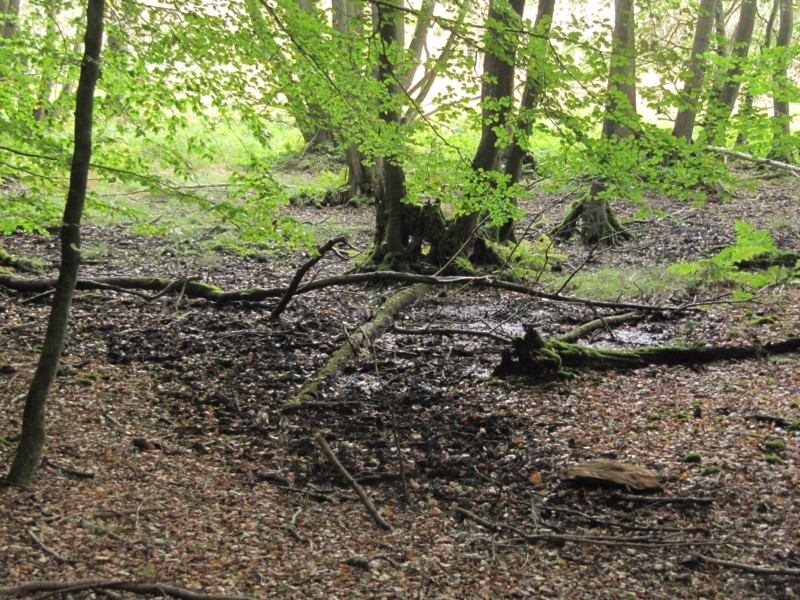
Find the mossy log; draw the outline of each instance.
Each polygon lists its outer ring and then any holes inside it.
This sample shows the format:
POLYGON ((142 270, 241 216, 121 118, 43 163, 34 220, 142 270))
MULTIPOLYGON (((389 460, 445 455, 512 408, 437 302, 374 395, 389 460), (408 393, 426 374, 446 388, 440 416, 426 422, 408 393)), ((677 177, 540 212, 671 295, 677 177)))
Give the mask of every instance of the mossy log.
POLYGON ((691 348, 663 346, 624 350, 597 349, 556 340, 545 340, 532 328, 527 328, 525 336, 513 339, 511 350, 504 353, 500 363, 496 366, 494 374, 499 377, 512 375, 543 379, 565 376, 569 369, 590 369, 594 370, 635 369, 650 365, 696 365, 731 359, 761 358, 772 355, 800 351, 800 338, 792 338, 778 342, 763 344, 735 346, 708 346, 691 348))
POLYGON ((390 327, 396 315, 402 310, 410 306, 429 292, 431 287, 422 283, 403 289, 386 299, 371 319, 359 326, 358 330, 349 334, 346 343, 332 354, 326 365, 317 373, 315 377, 301 389, 299 393, 283 406, 282 411, 295 410, 302 407, 304 403, 319 401, 322 397, 322 384, 339 374, 349 362, 355 358, 360 351, 390 327))

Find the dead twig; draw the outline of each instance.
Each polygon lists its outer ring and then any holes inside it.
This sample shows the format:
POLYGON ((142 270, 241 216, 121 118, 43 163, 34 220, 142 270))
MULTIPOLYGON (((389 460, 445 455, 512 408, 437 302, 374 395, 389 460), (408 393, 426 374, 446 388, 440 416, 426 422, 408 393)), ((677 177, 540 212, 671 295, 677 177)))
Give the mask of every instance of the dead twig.
POLYGON ((649 503, 678 504, 676 503, 699 504, 709 505, 714 503, 714 499, 705 497, 675 496, 653 496, 630 494, 616 492, 612 494, 612 498, 618 500, 638 502, 649 503))
POLYGON ((40 538, 36 536, 36 535, 32 529, 28 528, 27 531, 29 535, 36 544, 48 555, 53 558, 57 561, 61 563, 66 562, 71 562, 63 557, 43 543, 40 538))
POLYGON ((391 527, 378 512, 375 506, 362 487, 345 468, 336 457, 321 432, 318 431, 315 435, 315 440, 322 450, 325 455, 356 493, 361 501, 365 506, 375 522, 382 528, 386 530, 391 530, 391 527))
POLYGON ((498 531, 505 530, 513 533, 526 543, 534 542, 567 543, 589 544, 620 547, 669 547, 688 546, 721 545, 731 544, 730 542, 703 540, 677 540, 649 537, 595 536, 588 536, 565 534, 545 533, 529 534, 518 528, 511 525, 495 523, 464 508, 459 507, 455 509, 456 513, 472 520, 491 531, 498 531))
POLYGON ((434 328, 412 329, 393 326, 392 332, 413 335, 461 335, 477 337, 486 337, 504 344, 509 344, 512 340, 510 337, 488 331, 472 330, 465 330, 454 328, 434 328))
POLYGON ((199 593, 186 589, 164 584, 101 579, 84 579, 86 580, 62 581, 35 581, 25 583, 15 586, 0 588, 0 597, 10 598, 27 596, 44 592, 63 594, 74 592, 92 590, 114 590, 131 592, 137 595, 163 597, 167 596, 184 600, 249 600, 248 596, 232 595, 220 595, 199 593))
POLYGON ((700 554, 693 554, 681 562, 685 565, 690 565, 698 562, 716 565, 744 571, 750 573, 760 575, 774 575, 794 577, 800 577, 800 569, 796 568, 770 567, 720 559, 700 554))
POLYGON ((270 320, 276 320, 286 308, 306 273, 318 262, 323 258, 325 254, 339 244, 347 243, 346 236, 340 236, 329 240, 324 244, 316 248, 317 254, 304 263, 296 272, 292 280, 281 298, 270 314, 270 320))

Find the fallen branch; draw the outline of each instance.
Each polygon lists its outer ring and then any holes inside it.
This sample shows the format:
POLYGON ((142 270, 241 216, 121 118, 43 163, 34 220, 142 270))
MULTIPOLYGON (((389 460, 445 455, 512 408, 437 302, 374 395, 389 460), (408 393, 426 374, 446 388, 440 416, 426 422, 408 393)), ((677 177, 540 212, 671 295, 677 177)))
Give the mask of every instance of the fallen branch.
MULTIPOLYGON (((369 283, 395 283, 469 286, 500 289, 543 300, 568 303, 609 309, 638 310, 651 313, 676 312, 699 309, 707 303, 702 301, 678 306, 665 306, 631 303, 598 301, 544 292, 533 287, 488 277, 446 276, 436 276, 388 271, 346 274, 311 281, 297 288, 293 295, 299 295, 330 287, 369 283)), ((211 284, 196 281, 197 276, 179 280, 179 283, 187 282, 182 291, 186 296, 224 304, 234 302, 259 302, 267 299, 284 297, 287 288, 263 288, 257 287, 227 291, 211 284)), ((77 280, 77 289, 83 290, 104 289, 109 286, 126 289, 140 289, 162 292, 175 290, 176 281, 157 277, 97 277, 99 278, 77 280)), ((55 287, 56 279, 31 279, 0 274, 0 286, 16 291, 36 293, 46 292, 55 287)))
POLYGON ((184 600, 249 600, 248 596, 232 595, 219 595, 199 593, 186 589, 164 584, 101 579, 87 579, 71 581, 37 581, 24 583, 16 586, 0 588, 0 597, 22 597, 43 592, 63 594, 91 590, 115 590, 131 592, 138 595, 162 597, 167 596, 184 600))
POLYGON ((598 370, 635 369, 650 365, 696 365, 731 359, 751 359, 800 351, 800 337, 771 343, 740 346, 712 346, 688 348, 663 346, 624 350, 605 350, 552 340, 544 340, 533 327, 527 327, 525 336, 513 339, 512 350, 504 352, 500 364, 496 366, 494 374, 501 377, 511 375, 530 377, 540 379, 564 375, 564 369, 581 368, 598 370))
POLYGON ((713 151, 720 154, 731 156, 752 162, 769 166, 780 169, 789 171, 796 174, 800 174, 800 167, 766 158, 758 158, 746 153, 727 149, 723 147, 709 146, 709 150, 713 151))
POLYGON ((455 512, 478 523, 482 526, 492 531, 499 531, 504 530, 512 532, 525 542, 541 542, 590 544, 608 546, 637 547, 667 547, 713 545, 723 545, 727 542, 722 542, 703 540, 681 540, 646 537, 586 536, 566 534, 545 533, 529 534, 514 526, 503 524, 497 524, 466 509, 457 506, 455 512))
POLYGON ((390 327, 397 313, 415 302, 429 291, 429 286, 423 285, 416 285, 401 290, 385 300, 371 320, 361 325, 356 332, 348 336, 347 342, 334 353, 326 364, 309 383, 305 385, 295 397, 284 406, 282 410, 295 410, 309 401, 314 402, 319 401, 321 396, 320 386, 325 380, 338 374, 351 360, 357 356, 361 349, 390 327))
POLYGON ((329 240, 324 244, 316 248, 317 254, 311 258, 298 269, 288 287, 276 306, 273 309, 270 315, 270 319, 275 320, 281 315, 294 295, 302 279, 308 271, 324 257, 324 255, 332 249, 338 244, 346 243, 346 236, 340 236, 329 240))
POLYGON ((37 537, 33 530, 29 528, 27 531, 29 535, 38 546, 48 555, 55 559, 56 561, 61 563, 69 561, 50 548, 42 542, 40 538, 37 537))
POLYGON ((688 564, 699 562, 710 564, 741 570, 750 573, 761 575, 776 575, 794 577, 800 577, 800 569, 796 568, 769 567, 719 559, 704 555, 698 554, 694 554, 681 562, 688 564))
POLYGON ((611 326, 637 320, 643 316, 639 311, 631 311, 626 313, 617 315, 603 316, 583 324, 556 338, 557 340, 562 342, 573 343, 584 337, 590 333, 602 328, 609 329, 611 326))
POLYGON ((375 522, 382 528, 386 530, 392 530, 391 526, 384 520, 377 510, 374 504, 366 493, 362 486, 357 482, 336 457, 321 432, 315 433, 315 440, 322 450, 325 455, 351 487, 356 493, 361 501, 365 506, 375 522))
POLYGON ((478 337, 485 337, 499 342, 505 344, 511 343, 512 338, 489 331, 471 330, 467 330, 455 328, 434 328, 412 329, 393 326, 392 331, 397 333, 413 335, 460 335, 478 337))
POLYGON ((713 504, 714 498, 683 496, 652 496, 629 494, 619 492, 615 492, 611 497, 617 500, 651 503, 676 504, 682 503, 691 504, 701 504, 708 505, 713 504))

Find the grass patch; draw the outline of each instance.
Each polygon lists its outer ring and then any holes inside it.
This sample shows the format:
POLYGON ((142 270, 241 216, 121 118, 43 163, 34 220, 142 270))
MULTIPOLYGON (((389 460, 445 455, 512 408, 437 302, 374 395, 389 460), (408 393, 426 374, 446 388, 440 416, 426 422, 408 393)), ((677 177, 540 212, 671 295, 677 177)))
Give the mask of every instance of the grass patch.
POLYGON ((567 290, 575 296, 594 300, 617 301, 623 298, 652 298, 669 297, 692 286, 692 278, 670 272, 667 268, 658 267, 628 268, 605 267, 598 270, 579 274, 570 281, 567 290))

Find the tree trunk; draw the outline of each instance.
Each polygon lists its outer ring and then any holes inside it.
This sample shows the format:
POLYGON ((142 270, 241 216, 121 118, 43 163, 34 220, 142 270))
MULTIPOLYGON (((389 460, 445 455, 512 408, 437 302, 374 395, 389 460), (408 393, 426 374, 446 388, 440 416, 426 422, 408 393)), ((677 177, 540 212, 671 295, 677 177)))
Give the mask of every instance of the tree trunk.
POLYGON ((788 150, 785 146, 791 133, 790 94, 790 86, 788 74, 788 67, 791 61, 790 54, 790 47, 793 28, 793 0, 776 0, 779 4, 779 25, 775 48, 779 51, 779 65, 773 76, 773 103, 774 137, 771 158, 778 160, 788 160, 789 155, 788 150))
POLYGON ((446 71, 450 61, 453 56, 454 50, 459 39, 459 32, 466 17, 474 4, 474 0, 466 0, 461 2, 450 33, 433 65, 425 68, 424 72, 415 83, 409 82, 408 94, 414 98, 413 105, 409 107, 403 115, 402 122, 406 124, 412 124, 420 115, 418 108, 427 98, 434 85, 438 74, 446 71))
MULTIPOLYGON (((634 0, 615 0, 615 24, 612 36, 612 49, 609 68, 608 97, 601 136, 610 142, 614 140, 633 136, 634 132, 631 126, 637 119, 636 106, 636 56, 635 41, 634 0)), ((570 207, 564 219, 553 231, 553 235, 563 240, 572 237, 577 231, 580 223, 581 240, 588 245, 614 245, 621 239, 630 239, 630 234, 626 232, 617 219, 607 198, 604 194, 608 187, 606 179, 599 179, 593 183, 586 197, 570 207)))
POLYGON ((741 83, 739 79, 743 71, 742 65, 746 58, 750 48, 757 10, 757 0, 742 0, 739 18, 733 38, 730 57, 731 63, 723 78, 718 96, 709 102, 707 120, 707 138, 711 146, 723 146, 729 120, 734 107, 741 83))
POLYGON ((9 40, 14 38, 16 36, 20 11, 20 0, 8 0, 4 11, 6 15, 5 21, 3 25, 3 39, 9 40))
MULTIPOLYGON (((388 265, 394 269, 402 269, 406 267, 405 247, 403 237, 403 200, 406 194, 405 185, 405 174, 396 156, 384 156, 378 162, 375 169, 380 183, 376 188, 376 232, 374 261, 388 265)), ((398 9, 403 5, 397 0, 373 5, 380 50, 378 73, 378 80, 385 88, 388 98, 384 100, 380 118, 390 129, 399 123, 399 115, 393 103, 399 91, 391 57, 398 46, 403 25, 403 13, 398 9)))
MULTIPOLYGON (((489 172, 498 170, 500 153, 498 132, 505 130, 513 102, 516 46, 509 42, 507 28, 521 19, 525 4, 524 0, 511 0, 505 3, 501 0, 491 0, 487 20, 488 26, 484 41, 485 49, 481 92, 482 110, 481 136, 471 165, 476 180, 485 179, 489 172)), ((480 212, 474 209, 468 213, 457 217, 448 229, 435 250, 437 264, 446 264, 457 254, 468 256, 471 250, 471 242, 479 222, 480 212)))
POLYGON ((687 144, 692 144, 696 116, 701 93, 705 82, 706 66, 707 61, 704 54, 709 50, 711 34, 713 29, 717 0, 701 0, 698 17, 696 23, 692 48, 688 68, 689 75, 679 96, 679 109, 675 120, 672 134, 675 138, 684 139, 687 144))
POLYGON ((7 479, 12 483, 26 487, 31 484, 43 452, 46 432, 46 406, 49 393, 57 372, 64 343, 72 299, 78 275, 80 259, 80 225, 86 193, 92 148, 92 125, 95 87, 100 74, 99 63, 102 45, 105 0, 89 0, 88 4, 84 54, 77 93, 74 133, 74 148, 69 187, 61 230, 61 263, 46 333, 39 361, 28 391, 23 417, 21 438, 7 479))
MULTIPOLYGON (((541 64, 546 58, 538 53, 531 56, 526 75, 526 79, 520 103, 517 121, 511 144, 507 150, 504 171, 509 178, 509 184, 513 185, 519 182, 521 175, 521 169, 526 153, 524 145, 531 133, 534 119, 534 111, 544 92, 545 81, 541 64)), ((554 12, 555 0, 539 0, 537 14, 534 26, 535 35, 533 43, 540 42, 547 39, 554 12)), ((499 228, 499 242, 509 242, 514 240, 514 231, 515 223, 514 219, 509 219, 499 228)))

